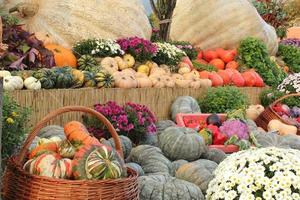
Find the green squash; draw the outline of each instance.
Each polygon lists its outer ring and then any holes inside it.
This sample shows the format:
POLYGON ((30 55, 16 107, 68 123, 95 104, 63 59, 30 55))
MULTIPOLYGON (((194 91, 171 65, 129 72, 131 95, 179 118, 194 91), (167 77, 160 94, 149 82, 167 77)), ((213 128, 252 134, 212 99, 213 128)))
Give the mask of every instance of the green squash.
POLYGON ((76 152, 74 156, 73 163, 73 177, 77 180, 97 180, 114 179, 121 178, 124 174, 126 172, 124 164, 117 153, 111 148, 104 145, 85 145, 76 152))
POLYGON ((114 79, 112 75, 111 74, 104 71, 103 71, 96 73, 95 78, 95 79, 97 83, 97 87, 100 88, 110 88, 114 87, 114 79))
POLYGON ((157 133, 159 134, 165 130, 167 128, 172 126, 176 126, 176 125, 173 121, 169 120, 160 120, 162 121, 158 121, 156 124, 157 129, 157 133))
POLYGON ((136 163, 130 162, 131 163, 126 163, 125 166, 136 171, 137 172, 139 176, 143 176, 145 174, 141 166, 136 163))
POLYGON ((36 70, 33 74, 33 78, 34 77, 40 81, 41 83, 42 88, 47 89, 51 89, 55 87, 55 83, 56 79, 55 73, 52 70, 48 69, 41 69, 37 71, 36 70))
POLYGON ((203 194, 205 194, 208 188, 208 184, 214 177, 213 171, 219 166, 215 162, 207 160, 201 160, 203 159, 200 160, 182 165, 176 172, 176 178, 184 180, 193 183, 198 186, 201 190, 203 194))
POLYGON ((179 113, 201 113, 201 110, 199 106, 197 100, 190 96, 180 96, 174 101, 171 107, 171 116, 173 121, 176 121, 176 115, 179 113))
POLYGON ((161 150, 157 147, 152 146, 148 145, 140 145, 134 148, 133 148, 128 158, 128 162, 134 162, 140 165, 146 174, 159 173, 171 174, 172 172, 172 167, 171 163, 163 154, 161 150))
MULTIPOLYGON (((125 158, 127 158, 129 155, 132 149, 132 141, 127 137, 122 135, 120 136, 119 137, 121 141, 121 144, 124 157, 125 158)), ((101 143, 102 143, 111 147, 115 149, 115 144, 113 138, 108 139, 110 140, 101 139, 101 143)))
POLYGON ((95 74, 91 72, 87 71, 83 71, 84 77, 84 82, 83 87, 95 87, 97 83, 96 84, 95 78, 95 74))
POLYGON ((97 66, 98 64, 96 59, 89 55, 83 55, 78 59, 77 63, 78 65, 78 69, 81 70, 85 71, 89 71, 89 68, 92 67, 97 66))
POLYGON ((208 151, 201 156, 202 158, 213 161, 219 164, 220 163, 227 157, 225 153, 222 150, 214 148, 210 148, 208 151))
POLYGON ((184 160, 175 160, 177 161, 173 161, 172 164, 172 173, 173 171, 172 175, 176 175, 175 174, 178 169, 179 168, 183 165, 188 163, 188 161, 184 160))
POLYGON ((54 68, 53 71, 56 77, 56 81, 55 87, 58 88, 70 88, 74 86, 75 85, 75 81, 74 81, 72 73, 71 68, 67 67, 62 67, 64 68, 54 68))
POLYGON ((201 191, 195 184, 182 180, 172 177, 169 175, 157 174, 153 174, 155 175, 144 176, 138 177, 139 189, 140 192, 139 195, 140 200, 203 200, 205 199, 201 191))
POLYGON ((167 157, 171 160, 178 160, 183 159, 189 161, 193 161, 199 159, 203 153, 204 154, 207 150, 207 147, 204 140, 195 130, 183 127, 170 127, 166 129, 159 135, 159 146, 166 157, 167 157))

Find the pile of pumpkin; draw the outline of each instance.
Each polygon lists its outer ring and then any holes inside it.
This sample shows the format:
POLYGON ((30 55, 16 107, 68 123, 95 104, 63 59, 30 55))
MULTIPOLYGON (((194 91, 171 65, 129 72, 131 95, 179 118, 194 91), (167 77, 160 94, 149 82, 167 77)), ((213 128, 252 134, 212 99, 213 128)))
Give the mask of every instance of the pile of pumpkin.
POLYGON ((199 51, 197 58, 194 63, 195 67, 200 69, 200 78, 207 78, 211 80, 214 87, 226 85, 233 85, 239 87, 264 87, 265 85, 263 80, 259 74, 253 69, 249 70, 245 70, 245 71, 241 73, 237 70, 242 67, 238 65, 240 64, 234 59, 237 57, 237 49, 228 50, 224 50, 223 48, 218 48, 214 50, 199 51))
POLYGON ((76 121, 72 121, 65 124, 64 128, 57 126, 48 126, 41 130, 38 137, 36 137, 31 146, 28 156, 28 161, 23 165, 24 170, 31 174, 55 178, 83 180, 108 179, 116 179, 121 177, 125 177, 127 172, 123 161, 117 152, 111 146, 102 144, 95 137, 90 136, 84 125, 76 121))

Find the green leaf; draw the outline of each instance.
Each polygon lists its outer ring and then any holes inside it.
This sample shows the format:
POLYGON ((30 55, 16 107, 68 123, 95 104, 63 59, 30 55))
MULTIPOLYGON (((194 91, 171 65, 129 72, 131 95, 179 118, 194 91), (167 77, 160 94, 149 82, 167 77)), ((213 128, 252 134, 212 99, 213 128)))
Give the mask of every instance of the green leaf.
POLYGON ((21 47, 21 49, 23 53, 24 54, 30 50, 30 48, 27 44, 23 44, 21 47))

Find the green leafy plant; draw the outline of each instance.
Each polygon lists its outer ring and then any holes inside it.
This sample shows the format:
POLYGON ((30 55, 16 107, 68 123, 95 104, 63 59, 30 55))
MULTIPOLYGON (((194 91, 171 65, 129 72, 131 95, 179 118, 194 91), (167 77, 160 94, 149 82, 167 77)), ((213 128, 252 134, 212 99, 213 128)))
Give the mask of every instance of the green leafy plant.
POLYGON ((241 41, 240 46, 238 49, 239 56, 240 62, 249 68, 254 68, 261 76, 266 84, 270 86, 277 87, 283 80, 287 75, 281 68, 277 67, 276 63, 272 61, 271 60, 268 54, 268 51, 266 46, 261 40, 251 37, 249 37, 241 41))
POLYGON ((282 57, 283 61, 288 65, 290 71, 296 73, 300 72, 300 48, 299 48, 292 46, 288 45, 284 45, 280 44, 279 47, 277 55, 282 57))
POLYGON ((192 61, 194 68, 198 70, 199 71, 204 71, 204 70, 212 72, 210 71, 217 71, 217 68, 215 66, 207 64, 203 64, 196 61, 192 61))
MULTIPOLYGON (((260 99, 261 105, 263 105, 265 107, 269 106, 271 104, 276 100, 285 95, 285 93, 283 92, 281 92, 277 89, 265 89, 267 90, 263 90, 260 94, 260 99)), ((281 102, 283 103, 289 106, 289 107, 298 106, 300 105, 300 99, 296 97, 290 97, 285 99, 281 102)))
POLYGON ((2 134, 2 168, 4 167, 7 159, 8 158, 14 153, 24 139, 26 133, 28 133, 29 128, 28 123, 29 121, 30 109, 25 107, 22 107, 18 104, 11 98, 7 95, 5 94, 3 97, 3 103, 2 134))
POLYGON ((240 91, 237 87, 227 86, 225 87, 221 87, 213 88, 209 89, 206 95, 198 101, 199 105, 201 108, 202 112, 207 113, 223 113, 228 112, 232 110, 238 109, 242 109, 248 105, 249 104, 249 100, 247 96, 240 91))

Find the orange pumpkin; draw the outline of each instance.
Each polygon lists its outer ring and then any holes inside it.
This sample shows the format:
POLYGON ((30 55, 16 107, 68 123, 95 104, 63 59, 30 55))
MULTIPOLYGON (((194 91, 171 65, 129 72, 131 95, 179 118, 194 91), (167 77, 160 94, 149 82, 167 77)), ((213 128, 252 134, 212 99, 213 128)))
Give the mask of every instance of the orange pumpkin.
POLYGON ((220 77, 221 75, 221 77, 223 80, 224 85, 226 85, 230 83, 231 82, 231 78, 229 73, 227 71, 223 70, 220 70, 217 72, 220 77))
POLYGON ((243 73, 242 74, 243 79, 244 77, 245 82, 245 86, 251 87, 255 86, 256 80, 256 75, 251 71, 247 71, 243 73))
POLYGON ((212 72, 211 74, 210 72, 209 78, 212 82, 212 86, 215 87, 222 86, 224 83, 222 77, 217 74, 216 72, 212 72))
POLYGON ((215 49, 215 51, 220 59, 221 55, 222 56, 225 50, 222 48, 219 48, 215 49))
POLYGON ((77 60, 75 56, 71 50, 63 47, 59 45, 53 44, 48 44, 44 46, 46 48, 52 52, 53 52, 54 56, 54 58, 56 66, 60 67, 69 66, 75 68, 77 67, 77 60))
POLYGON ((250 70, 255 76, 256 77, 255 81, 255 85, 253 86, 258 87, 264 87, 265 85, 264 81, 263 80, 259 74, 254 70, 252 70, 254 69, 250 70))
POLYGON ((232 76, 231 77, 231 81, 235 86, 239 87, 243 87, 245 85, 245 81, 242 76, 239 72, 234 72, 232 76))
POLYGON ((225 51, 224 51, 220 57, 225 63, 229 63, 229 62, 234 60, 234 53, 231 51, 227 51, 229 50, 225 51))
POLYGON ((204 71, 200 71, 199 74, 200 78, 203 79, 208 79, 210 74, 210 72, 205 70, 204 71))
POLYGON ((217 58, 218 56, 216 52, 211 50, 207 50, 203 52, 203 57, 206 61, 210 62, 212 60, 217 58))
POLYGON ((220 59, 214 59, 210 61, 209 64, 214 66, 218 69, 222 69, 221 70, 225 68, 225 63, 220 59))
POLYGON ((237 62, 235 61, 231 61, 226 64, 226 69, 230 68, 231 69, 238 69, 239 66, 237 62))

